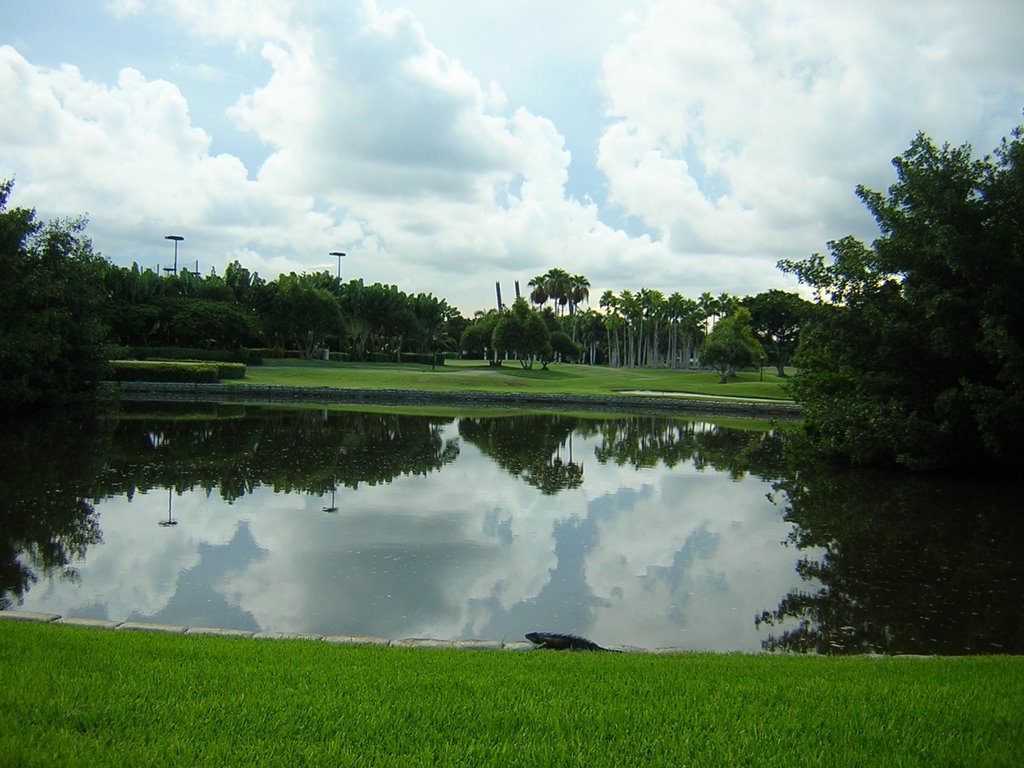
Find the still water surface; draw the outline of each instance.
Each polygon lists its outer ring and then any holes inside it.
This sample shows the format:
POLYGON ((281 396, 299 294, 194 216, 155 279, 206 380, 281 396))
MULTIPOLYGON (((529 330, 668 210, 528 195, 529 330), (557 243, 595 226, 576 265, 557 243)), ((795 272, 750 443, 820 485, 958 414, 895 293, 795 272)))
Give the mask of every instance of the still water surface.
POLYGON ((941 480, 797 467, 782 459, 783 438, 767 425, 730 429, 707 422, 659 417, 594 418, 504 411, 458 417, 261 407, 135 404, 119 417, 68 430, 66 423, 13 429, 0 443, 5 465, 22 467, 4 480, 4 598, 9 607, 79 616, 272 631, 513 641, 534 630, 577 632, 604 644, 724 651, 1022 652, 1021 512, 1010 488, 994 481, 941 480))

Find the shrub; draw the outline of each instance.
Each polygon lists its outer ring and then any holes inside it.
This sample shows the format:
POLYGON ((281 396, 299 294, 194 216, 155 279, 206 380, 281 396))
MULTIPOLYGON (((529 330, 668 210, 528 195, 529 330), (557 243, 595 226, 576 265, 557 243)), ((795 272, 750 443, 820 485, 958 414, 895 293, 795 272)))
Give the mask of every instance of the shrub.
MULTIPOLYGON (((168 382, 213 383, 218 382, 218 368, 216 364, 195 362, 131 361, 111 361, 114 381, 145 381, 168 382)), ((244 366, 242 366, 244 376, 244 366)))
POLYGON ((215 365, 219 379, 244 379, 246 372, 246 365, 240 363, 226 362, 217 362, 215 365))

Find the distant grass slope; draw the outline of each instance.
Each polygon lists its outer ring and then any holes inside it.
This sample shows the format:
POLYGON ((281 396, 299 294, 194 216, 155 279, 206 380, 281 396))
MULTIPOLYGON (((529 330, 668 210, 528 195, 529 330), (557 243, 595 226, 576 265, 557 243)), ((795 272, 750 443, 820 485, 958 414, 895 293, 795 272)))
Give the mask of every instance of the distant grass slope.
POLYGON ((706 371, 690 371, 638 369, 618 369, 599 366, 556 364, 546 371, 541 369, 525 370, 516 363, 506 362, 501 368, 493 368, 477 361, 451 361, 433 371, 430 366, 274 360, 263 367, 249 368, 244 379, 233 384, 281 385, 303 387, 335 387, 369 389, 398 389, 424 391, 468 391, 542 393, 578 395, 619 395, 626 391, 646 390, 731 398, 789 399, 784 389, 785 381, 766 369, 762 377, 757 373, 742 373, 725 385, 719 384, 717 374, 706 371))
POLYGON ((728 765, 841 766, 913 765, 1018 766, 1024 750, 1024 659, 1017 657, 933 658, 843 658, 693 654, 676 656, 555 652, 461 651, 335 646, 320 642, 173 636, 0 621, 0 764, 23 766, 234 766, 324 765, 333 766, 634 766, 728 765))

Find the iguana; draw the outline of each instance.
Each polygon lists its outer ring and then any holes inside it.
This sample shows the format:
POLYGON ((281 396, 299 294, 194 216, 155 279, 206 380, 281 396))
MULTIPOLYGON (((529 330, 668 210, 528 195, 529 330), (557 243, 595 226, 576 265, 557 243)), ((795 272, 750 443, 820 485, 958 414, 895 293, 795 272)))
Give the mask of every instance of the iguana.
POLYGON ((582 637, 570 634, 538 632, 530 632, 525 635, 526 639, 543 649, 562 650, 608 651, 610 650, 582 637))

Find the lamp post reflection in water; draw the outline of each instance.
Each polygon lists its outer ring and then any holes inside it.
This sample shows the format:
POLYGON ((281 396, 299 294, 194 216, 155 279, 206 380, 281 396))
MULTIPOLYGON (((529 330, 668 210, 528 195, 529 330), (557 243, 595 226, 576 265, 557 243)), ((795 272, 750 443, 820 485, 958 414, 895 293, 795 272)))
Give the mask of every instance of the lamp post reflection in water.
POLYGON ((331 501, 330 506, 326 506, 322 507, 323 511, 331 513, 339 511, 335 503, 335 496, 336 490, 332 485, 331 501))
POLYGON ((162 519, 157 523, 162 527, 169 527, 178 525, 178 521, 172 519, 173 488, 168 487, 168 513, 166 521, 162 519))

